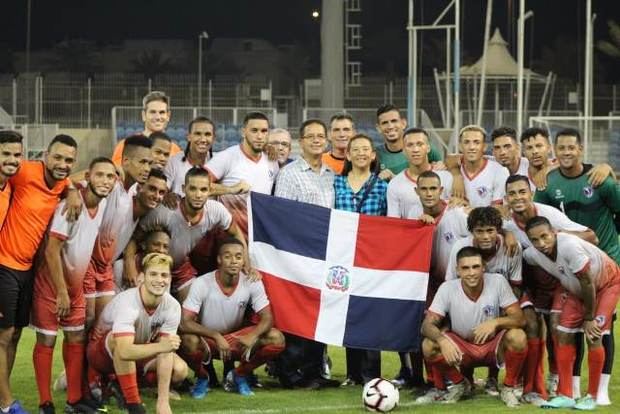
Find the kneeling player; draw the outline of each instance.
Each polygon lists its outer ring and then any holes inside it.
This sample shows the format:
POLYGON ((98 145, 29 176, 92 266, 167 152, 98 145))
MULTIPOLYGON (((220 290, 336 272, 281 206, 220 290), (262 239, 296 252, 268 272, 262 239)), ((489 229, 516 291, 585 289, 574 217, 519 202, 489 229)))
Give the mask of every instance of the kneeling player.
POLYGON ((174 352, 180 345, 180 339, 176 334, 181 315, 180 305, 168 292, 171 281, 171 273, 172 260, 170 256, 152 253, 143 258, 144 280, 138 287, 129 289, 117 295, 104 309, 95 328, 88 346, 87 355, 90 366, 100 374, 115 374, 121 389, 129 413, 145 413, 138 391, 137 374, 149 381, 154 375, 157 379, 158 396, 156 408, 158 413, 172 413, 169 403, 169 392, 170 382, 179 383, 185 379, 188 371, 187 366, 174 352))
POLYGON ((208 391, 208 376, 203 367, 203 362, 208 362, 213 351, 214 356, 223 359, 240 361, 239 366, 229 373, 239 393, 246 396, 253 394, 246 377, 257 367, 274 358, 284 349, 284 337, 281 332, 272 327, 272 316, 268 299, 261 281, 252 282, 240 272, 244 264, 244 245, 238 239, 228 238, 221 243, 218 253, 218 270, 199 277, 191 286, 189 294, 183 304, 183 313, 181 325, 182 339, 182 352, 198 378, 192 393, 193 398, 204 398, 208 391), (242 327, 245 310, 249 303, 261 319, 256 326, 242 327))
POLYGON ((546 218, 537 216, 527 222, 525 230, 535 249, 527 249, 524 253, 525 259, 530 263, 541 267, 558 279, 566 292, 554 298, 554 311, 560 311, 559 322, 557 329, 557 347, 556 360, 559 376, 558 396, 549 401, 546 407, 557 408, 573 408, 587 410, 595 408, 603 366, 605 361, 605 354, 602 344, 602 336, 610 334, 613 315, 620 296, 620 267, 599 248, 573 235, 555 232, 546 218), (589 349, 588 356, 589 381, 587 396, 574 401, 571 375, 576 356, 575 332, 584 332, 589 349))
POLYGON ((505 363, 506 371, 503 388, 500 394, 503 401, 511 408, 520 404, 515 393, 517 381, 527 354, 527 341, 525 333, 522 329, 525 325, 525 318, 517 300, 507 280, 499 274, 484 273, 484 265, 480 251, 473 247, 464 247, 457 253, 457 271, 459 279, 444 282, 436 294, 422 325, 422 333, 425 338, 422 345, 424 356, 432 371, 436 390, 420 398, 418 402, 431 402, 440 401, 448 403, 456 402, 470 390, 471 385, 457 368, 465 369, 470 367, 500 365, 505 363), (444 331, 440 329, 447 315, 451 330, 444 331), (453 384, 449 390, 445 391, 444 377, 450 379, 453 384))

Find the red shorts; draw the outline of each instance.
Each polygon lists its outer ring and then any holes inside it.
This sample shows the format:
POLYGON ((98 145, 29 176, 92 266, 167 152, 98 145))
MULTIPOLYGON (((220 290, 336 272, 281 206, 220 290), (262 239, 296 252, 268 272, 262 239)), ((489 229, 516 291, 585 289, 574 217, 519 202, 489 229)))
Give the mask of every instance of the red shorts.
POLYGON ((70 310, 68 315, 61 319, 56 316, 56 297, 51 298, 48 296, 38 294, 35 288, 31 312, 31 324, 35 331, 48 335, 57 335, 57 331, 59 327, 66 331, 79 331, 84 329, 86 318, 86 301, 83 292, 78 293, 70 298, 70 310))
MULTIPOLYGON (((611 328, 612 320, 620 295, 620 283, 616 282, 596 291, 596 303, 594 315, 594 319, 605 335, 609 334, 611 328)), ((584 309, 582 300, 572 294, 568 293, 558 300, 558 306, 561 305, 561 309, 560 320, 557 329, 563 332, 567 332, 571 333, 578 332, 582 332, 583 319, 584 309)))
MULTIPOLYGON (((224 335, 224 338, 230 346, 232 359, 236 361, 240 361, 243 357, 244 349, 239 342, 239 338, 253 331, 257 327, 253 326, 249 326, 241 329, 224 335)), ((219 359, 219 351, 215 341, 211 338, 203 337, 208 345, 211 352, 213 358, 219 359)))
MULTIPOLYGON (((87 359, 89 366, 102 375, 105 375, 114 373, 113 358, 107 344, 108 337, 112 334, 110 330, 97 339, 89 341, 87 348, 87 359)), ((142 376, 148 371, 156 357, 153 357, 136 361, 136 372, 142 376)))
MULTIPOLYGON (((523 285, 527 302, 532 305, 537 313, 548 313, 551 311, 555 292, 559 285, 559 281, 540 267, 528 265, 524 261, 523 273, 524 281, 523 285)), ((520 303, 522 308, 525 307, 523 299, 520 303)))
POLYGON ((490 341, 480 345, 469 342, 459 336, 453 332, 447 331, 443 334, 456 345, 464 355, 461 362, 461 367, 500 366, 497 356, 500 343, 506 331, 507 330, 502 330, 495 335, 490 341))
POLYGON ((172 275, 171 292, 177 292, 191 285, 196 277, 197 273, 196 269, 194 268, 189 260, 187 260, 177 268, 172 271, 172 275))
POLYGON ((105 267, 104 271, 97 271, 91 259, 84 278, 84 293, 86 298, 93 298, 103 296, 112 296, 116 294, 116 285, 115 285, 113 269, 111 264, 105 267))

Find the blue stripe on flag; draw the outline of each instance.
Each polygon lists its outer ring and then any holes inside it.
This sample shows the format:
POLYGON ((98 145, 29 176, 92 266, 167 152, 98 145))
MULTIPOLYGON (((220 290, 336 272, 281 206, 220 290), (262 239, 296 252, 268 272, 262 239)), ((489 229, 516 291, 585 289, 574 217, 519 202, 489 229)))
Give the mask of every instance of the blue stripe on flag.
POLYGON ((416 351, 420 349, 421 337, 420 328, 424 316, 425 302, 421 301, 363 297, 350 295, 343 345, 348 347, 375 350, 416 351))
POLYGON ((253 241, 266 243, 279 250, 320 260, 325 260, 328 240, 331 210, 326 208, 252 192, 251 197, 253 228, 253 241))

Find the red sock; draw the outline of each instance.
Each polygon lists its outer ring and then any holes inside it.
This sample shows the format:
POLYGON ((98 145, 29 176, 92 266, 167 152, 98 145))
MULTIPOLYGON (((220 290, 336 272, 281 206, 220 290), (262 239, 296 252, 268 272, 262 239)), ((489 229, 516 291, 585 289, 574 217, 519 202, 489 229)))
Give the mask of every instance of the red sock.
POLYGON ((534 379, 534 391, 541 395, 542 398, 546 400, 548 399, 548 394, 544 378, 544 373, 543 369, 545 356, 546 347, 545 340, 541 339, 540 349, 540 353, 536 371, 534 379))
POLYGON ((430 360, 426 358, 424 359, 427 369, 428 374, 429 372, 430 381, 434 387, 440 390, 445 390, 446 388, 443 376, 441 371, 439 367, 434 362, 434 360, 430 360))
POLYGON ((131 404, 134 403, 139 404, 141 403, 136 376, 135 372, 127 374, 117 374, 117 379, 121 388, 123 395, 127 403, 131 404))
POLYGON ((208 378, 208 374, 203 364, 204 355, 204 351, 200 350, 193 353, 183 353, 183 357, 189 366, 195 373, 196 377, 201 378, 208 378))
POLYGON ((434 359, 430 360, 430 362, 437 370, 442 378, 447 378, 455 384, 459 383, 463 381, 465 377, 461 373, 456 367, 447 364, 443 356, 439 356, 434 359))
POLYGON ((556 364, 558 371, 559 379, 558 390, 558 394, 571 398, 573 397, 572 388, 572 373, 576 355, 576 351, 575 346, 571 344, 565 345, 558 343, 556 349, 556 364))
POLYGON ((525 364, 523 371, 524 382, 524 386, 523 393, 525 394, 533 391, 534 387, 535 379, 538 369, 538 365, 540 358, 540 353, 542 350, 542 340, 538 338, 530 338, 528 341, 528 347, 527 356, 525 364))
POLYGON ((588 381, 588 393, 596 400, 600 380, 602 371, 605 361, 605 352, 603 347, 591 348, 588 353, 589 380, 588 381))
POLYGON ((66 372, 67 384, 67 402, 72 404, 82 399, 82 380, 85 348, 84 344, 78 343, 71 343, 63 342, 63 358, 66 372))
POLYGON ((528 350, 526 349, 522 351, 516 351, 506 350, 504 356, 506 369, 506 373, 504 381, 504 385, 511 387, 515 387, 523 366, 526 359, 528 350))
POLYGON ((251 358, 248 362, 242 361, 239 365, 235 370, 236 374, 240 376, 246 376, 252 373, 255 368, 261 365, 270 360, 275 359, 284 349, 284 345, 279 345, 269 344, 259 348, 251 358))
POLYGON ((33 352, 33 362, 36 381, 39 393, 39 401, 41 405, 46 402, 52 402, 51 387, 51 380, 53 356, 54 348, 37 343, 34 347, 33 352))

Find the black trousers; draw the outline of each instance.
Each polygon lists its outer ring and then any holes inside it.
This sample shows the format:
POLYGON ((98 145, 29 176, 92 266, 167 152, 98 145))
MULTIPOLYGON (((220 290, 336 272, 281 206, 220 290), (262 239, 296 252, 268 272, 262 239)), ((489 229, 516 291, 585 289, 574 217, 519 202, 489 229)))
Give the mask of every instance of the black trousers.
POLYGON ((363 383, 364 384, 372 379, 381 377, 381 352, 352 348, 346 348, 346 355, 347 377, 359 383, 363 383))
POLYGON ((324 344, 294 335, 285 333, 286 343, 286 348, 278 357, 275 362, 277 376, 283 386, 288 387, 295 386, 306 380, 318 379, 320 377, 323 360, 323 356, 326 346, 324 344))

